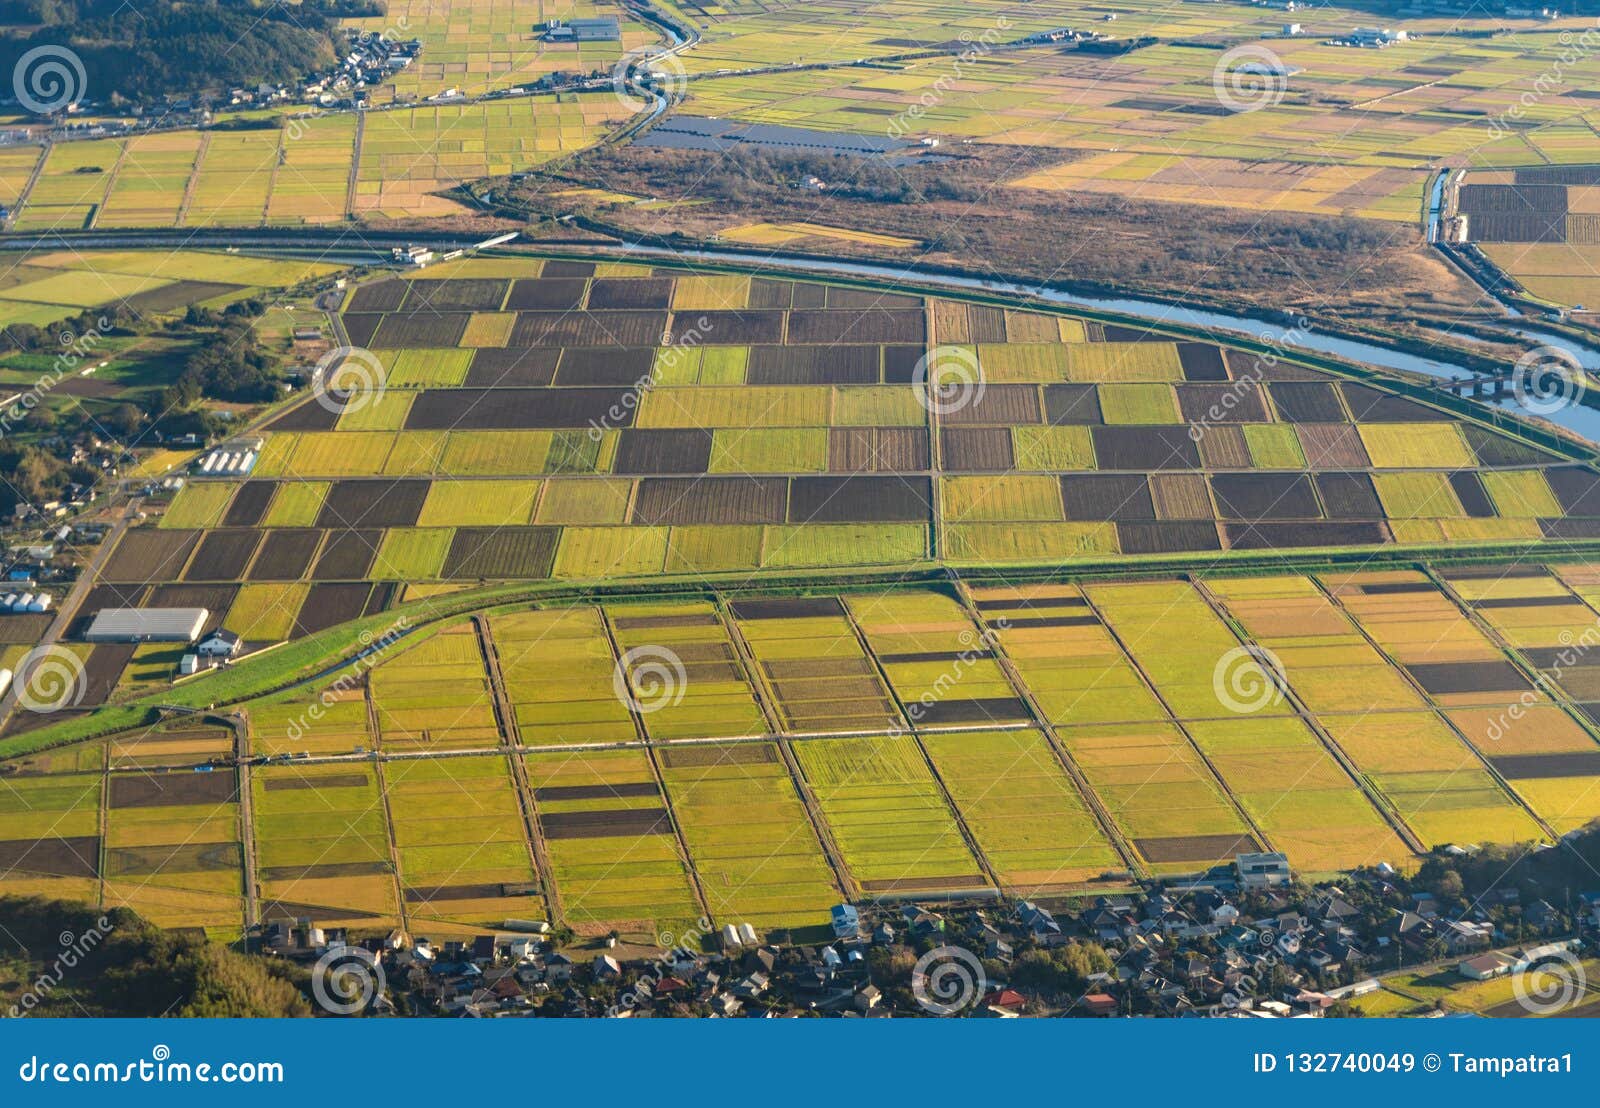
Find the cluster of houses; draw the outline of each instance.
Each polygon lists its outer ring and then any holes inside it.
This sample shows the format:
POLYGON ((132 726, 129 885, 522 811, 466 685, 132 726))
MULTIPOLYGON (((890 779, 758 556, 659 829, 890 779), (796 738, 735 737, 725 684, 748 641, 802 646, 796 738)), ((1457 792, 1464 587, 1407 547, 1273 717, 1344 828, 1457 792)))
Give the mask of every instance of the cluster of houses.
MULTIPOLYGON (((911 963, 939 948, 956 948, 984 970, 959 1006, 965 1016, 1306 1018, 1342 1014, 1342 1004, 1381 987, 1380 974, 1425 965, 1480 981, 1559 956, 1600 937, 1600 893, 1585 894, 1569 914, 1542 900, 1520 905, 1514 891, 1499 893, 1458 918, 1443 912, 1433 894, 1408 892, 1389 875, 1373 870, 1312 889, 1279 880, 1260 854, 1195 882, 1054 908, 1035 903, 837 905, 830 915, 831 940, 777 944, 736 923, 705 935, 707 950, 679 948, 623 958, 614 938, 584 946, 558 943, 546 925, 512 921, 520 931, 438 944, 394 932, 359 944, 381 971, 387 993, 374 1004, 377 1013, 469 1017, 915 1017, 929 1013, 912 986, 911 963), (1060 966, 1074 949, 1093 970, 1070 979, 1039 977, 1039 966, 1060 966), (1489 921, 1489 909, 1515 906, 1519 946, 1489 921)), ((271 924, 262 935, 263 952, 310 962, 348 940, 303 920, 271 924)))
POLYGON ((397 73, 409 67, 422 54, 423 44, 419 39, 399 40, 383 35, 352 33, 347 52, 333 71, 307 83, 301 90, 302 100, 328 107, 344 99, 350 99, 359 104, 365 101, 368 89, 385 83, 397 73))
MULTIPOLYGON (((71 553, 62 546, 70 540, 95 541, 101 535, 93 530, 80 530, 69 526, 52 524, 41 541, 30 541, 8 547, 0 560, 4 567, 4 581, 20 593, 43 592, 31 587, 43 584, 61 584, 76 578, 77 570, 71 553)), ((13 605, 11 611, 41 610, 13 605)))

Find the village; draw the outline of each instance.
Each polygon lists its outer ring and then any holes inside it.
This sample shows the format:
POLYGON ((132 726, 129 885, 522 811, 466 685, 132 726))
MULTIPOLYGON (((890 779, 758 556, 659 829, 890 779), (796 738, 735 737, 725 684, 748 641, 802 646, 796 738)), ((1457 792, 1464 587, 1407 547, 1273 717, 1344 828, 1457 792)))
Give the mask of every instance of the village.
MULTIPOLYGON (((311 966, 314 978, 343 962, 366 986, 357 1003, 336 1014, 478 1018, 731 1018, 1056 1017, 1321 1018, 1363 1015, 1361 998, 1378 993, 1395 973, 1419 973, 1465 985, 1571 965, 1600 939, 1600 891, 1580 894, 1569 911, 1507 885, 1462 902, 1459 879, 1439 851, 1434 891, 1381 865, 1333 884, 1305 885, 1295 880, 1282 854, 1244 855, 1195 879, 1053 910, 1034 902, 928 905, 906 902, 834 906, 830 941, 794 942, 784 933, 760 941, 749 926, 707 927, 647 956, 620 944, 615 933, 588 945, 537 921, 506 921, 515 931, 439 943, 397 932, 357 943, 308 919, 271 921, 259 935, 262 953, 311 966)), ((1415 1015, 1464 1014, 1441 1002, 1415 1015)), ((1587 1003, 1582 981, 1571 1006, 1587 1003)))

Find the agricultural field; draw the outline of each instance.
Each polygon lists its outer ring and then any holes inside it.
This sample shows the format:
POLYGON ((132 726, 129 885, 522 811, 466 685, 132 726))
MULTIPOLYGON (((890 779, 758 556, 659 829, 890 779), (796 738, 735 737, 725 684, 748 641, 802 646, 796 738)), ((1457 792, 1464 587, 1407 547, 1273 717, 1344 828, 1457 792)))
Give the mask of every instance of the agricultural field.
MULTIPOLYGON (((1510 974, 1479 982, 1468 980, 1452 969, 1422 970, 1384 976, 1382 989, 1355 999, 1353 1005, 1366 1016, 1394 1016, 1404 1014, 1424 1014, 1437 1008, 1452 1013, 1463 1013, 1500 1018, 1528 1018, 1531 1013, 1517 1001, 1516 986, 1510 974)), ((1571 1007, 1578 1008, 1593 998, 1592 974, 1600 970, 1600 961, 1586 959, 1577 964, 1579 995, 1571 1007)))
POLYGON ((805 741, 793 744, 795 755, 845 861, 863 893, 948 892, 989 887, 989 881, 962 834, 962 830, 915 737, 902 735, 805 741))
POLYGON ((1531 296, 1558 306, 1592 310, 1600 305, 1600 166, 1555 164, 1467 173, 1456 190, 1456 210, 1466 222, 1466 233, 1500 269, 1515 279, 1531 296))
MULTIPOLYGON (((144 313, 163 314, 181 311, 193 303, 216 309, 239 299, 333 273, 340 267, 322 263, 251 258, 209 252, 180 250, 167 253, 69 251, 30 253, 24 262, 9 267, 0 281, 0 327, 20 322, 43 326, 96 307, 114 303, 144 313)), ((102 349, 108 353, 115 351, 115 339, 108 340, 102 349)))
POLYGON ((698 115, 867 136, 992 144, 1017 150, 1015 184, 1029 188, 1251 210, 1352 216, 1416 224, 1430 165, 1506 166, 1534 162, 1563 165, 1592 159, 1593 103, 1580 92, 1599 70, 1593 58, 1558 63, 1565 43, 1588 25, 1580 20, 1517 27, 1514 34, 1460 41, 1463 28, 1505 26, 1501 21, 1406 19, 1410 39, 1379 51, 1338 47, 1328 41, 1372 20, 1365 12, 1328 7, 1300 13, 1302 34, 1286 38, 1273 11, 1228 3, 1178 9, 1132 0, 1101 8, 1117 25, 1093 28, 1127 43, 1148 35, 1161 41, 1126 53, 1088 51, 1053 43, 1002 52, 994 48, 1062 25, 1084 30, 1082 10, 1057 1, 1019 9, 984 3, 955 9, 926 0, 898 0, 879 11, 893 19, 893 36, 862 25, 843 3, 713 14, 704 42, 683 57, 695 79, 684 111, 698 115), (1222 52, 1245 43, 1284 76, 1252 82, 1215 77, 1222 52), (1572 78, 1539 94, 1537 110, 1525 111, 1520 98, 1554 64, 1572 78), (784 62, 835 65, 792 72, 720 76, 715 71, 784 62), (1030 149, 1060 150, 1057 164, 1027 168, 1023 154, 1030 149), (1359 128, 1340 115, 1359 111, 1359 128))
POLYGON ((814 827, 776 743, 742 743, 738 745, 681 747, 660 753, 661 777, 714 919, 747 922, 764 933, 775 928, 816 928, 824 922, 825 910, 839 893, 837 881, 830 871, 814 827))
MULTIPOLYGON (((53 354, 29 332, 111 304, 151 317, 272 299, 257 335, 292 360, 291 380, 206 406, 195 427, 250 444, 255 465, 213 477, 163 422, 160 453, 103 462, 135 507, 81 570, 67 613, 0 616, 0 669, 22 671, 31 644, 60 638, 74 698, 58 716, 5 704, 0 765, 0 891, 130 907, 159 926, 237 943, 268 919, 452 941, 509 930, 637 950, 747 923, 766 942, 828 942, 833 904, 1029 900, 1074 908, 1154 882, 1213 877, 1243 852, 1283 852, 1299 878, 1317 880, 1505 842, 1543 850, 1600 816, 1600 455, 1593 445, 1400 377, 1195 327, 1169 330, 1001 292, 1040 265, 1076 289, 1179 277, 1232 311, 1277 284, 1281 320, 1357 268, 1316 326, 1353 322, 1395 340, 1454 306, 1482 358, 1504 354, 1417 229, 1440 173, 1471 240, 1537 299, 1569 308, 1600 303, 1600 60, 1558 60, 1587 19, 1404 18, 1410 37, 1378 50, 1329 41, 1377 18, 1368 9, 1281 10, 1245 3, 936 2, 696 0, 674 7, 705 35, 662 67, 688 72, 662 117, 611 142, 636 111, 604 78, 625 52, 661 38, 634 10, 594 0, 394 0, 359 29, 423 42, 421 57, 371 89, 366 111, 232 111, 207 128, 0 147, 3 230, 284 243, 526 230, 531 244, 450 252, 428 266, 346 266, 207 250, 30 251, 0 274, 0 324, 29 339, 0 360, 6 395, 40 382, 53 354), (591 249, 591 240, 643 227, 659 242, 985 266, 983 286, 792 279, 783 270, 591 249), (204 607, 204 630, 237 634, 242 656, 178 676, 189 643, 82 641, 92 612, 204 607), (547 21, 620 13, 620 43, 545 43, 547 21), (363 380, 331 396, 307 368, 335 345, 363 380), (739 172, 695 198, 675 195, 698 152, 739 172), (1257 65, 1242 89, 1216 67, 1242 45, 1257 65), (1022 40, 1090 20, 1107 38, 1022 40), (958 236, 953 206, 989 221, 958 236)), ((113 332, 96 363, 52 386, 52 404, 152 403, 179 370, 205 371, 175 326, 113 332)), ((1510 988, 1418 970, 1359 1000, 1363 1013, 1503 1012, 1510 988)), ((41 505, 40 534, 68 544, 78 516, 41 505)))
POLYGON ((376 931, 397 925, 399 917, 390 828, 379 778, 372 764, 267 765, 252 772, 255 845, 263 918, 313 916, 334 924, 376 931))
POLYGON ((415 646, 404 647, 372 670, 369 688, 380 740, 385 750, 475 748, 496 746, 499 740, 490 687, 476 630, 471 624, 459 624, 443 630, 415 646))
POLYGON ((256 129, 165 132, 122 139, 99 139, 6 151, 0 166, 0 192, 12 181, 16 190, 10 227, 19 231, 192 227, 319 226, 349 220, 449 216, 464 211, 460 203, 434 195, 471 179, 513 173, 591 145, 629 113, 611 94, 575 94, 484 102, 433 104, 365 114, 305 114, 256 129), (43 162, 29 189, 35 162, 43 162))
POLYGON ((234 770, 202 765, 232 751, 228 733, 191 725, 51 751, 9 764, 0 804, 1 889, 72 891, 222 934, 240 926, 250 882, 257 911, 317 915, 367 932, 402 924, 450 935, 475 933, 508 919, 553 918, 584 934, 650 935, 702 917, 770 932, 815 933, 837 899, 1000 889, 1017 897, 1074 895, 1124 887, 1131 876, 1198 873, 1249 849, 1283 850, 1299 872, 1317 876, 1385 862, 1405 870, 1434 845, 1551 839, 1600 815, 1600 749, 1586 667, 1564 653, 1599 621, 1600 579, 1586 567, 1532 566, 1426 574, 1410 570, 1057 584, 876 588, 831 595, 525 607, 424 629, 386 646, 360 680, 251 706, 251 818, 241 813, 234 770))
POLYGON ((641 749, 527 755, 526 767, 540 834, 550 861, 562 917, 581 935, 603 934, 610 928, 644 933, 652 943, 659 930, 678 930, 703 914, 687 868, 684 850, 663 802, 660 779, 651 754, 641 749))
MULTIPOLYGON (((301 402, 268 421, 259 460, 247 481, 194 480, 172 501, 155 535, 136 527, 102 572, 102 580, 225 590, 257 642, 299 637, 393 603, 402 585, 541 579, 576 582, 863 566, 1067 564, 1131 557, 1222 556, 1270 551, 1584 541, 1600 533, 1600 474, 1581 462, 1409 396, 1212 345, 1085 319, 815 283, 560 260, 478 258, 445 264, 416 277, 366 281, 349 293, 341 317, 353 343, 368 348, 386 378, 343 408, 301 402), (948 406, 928 404, 918 364, 973 366, 981 381, 948 406)), ((717 734, 742 735, 756 715, 731 703, 717 734)), ((917 697, 914 672, 900 696, 917 697)))
POLYGON ((347 25, 362 32, 398 40, 419 39, 423 46, 420 58, 388 82, 370 91, 373 103, 381 105, 435 96, 453 88, 466 97, 514 87, 556 71, 583 73, 599 70, 609 71, 625 50, 657 41, 649 29, 628 20, 616 7, 583 0, 543 0, 531 9, 508 0, 396 0, 380 16, 347 20, 347 25), (546 43, 535 27, 553 19, 566 20, 612 14, 623 15, 622 42, 546 43))
MULTIPOLYGON (((1361 626, 1347 605, 1323 583, 1305 576, 1219 582, 1210 586, 1223 607, 1258 644, 1273 652, 1294 695, 1324 730, 1330 743, 1370 782, 1380 799, 1426 847, 1463 838, 1515 841, 1545 834, 1535 817, 1429 698, 1421 685, 1361 626)), ((1353 585, 1383 595, 1385 582, 1353 585)))
POLYGON ((498 925, 507 918, 546 918, 547 912, 539 890, 522 808, 506 758, 501 755, 454 758, 424 758, 390 762, 384 766, 386 802, 391 818, 408 921, 433 930, 469 932, 498 925))

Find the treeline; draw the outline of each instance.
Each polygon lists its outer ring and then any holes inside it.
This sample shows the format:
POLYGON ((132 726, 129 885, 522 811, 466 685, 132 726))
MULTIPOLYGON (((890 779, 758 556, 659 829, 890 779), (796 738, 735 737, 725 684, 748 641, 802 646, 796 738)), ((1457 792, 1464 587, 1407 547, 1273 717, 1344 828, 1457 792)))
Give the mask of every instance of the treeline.
POLYGON ((0 40, 0 68, 13 73, 23 54, 41 45, 69 48, 82 63, 86 75, 81 96, 99 102, 148 102, 168 94, 191 94, 266 83, 295 83, 327 69, 337 60, 336 28, 340 19, 384 15, 384 6, 372 0, 307 0, 290 6, 265 0, 156 0, 131 5, 124 0, 0 0, 0 26, 9 29, 0 40))
POLYGON ((34 355, 30 367, 41 373, 40 383, 0 413, 0 495, 0 516, 9 515, 18 503, 37 503, 59 497, 71 484, 91 485, 101 477, 97 469, 73 460, 73 443, 86 433, 129 446, 152 440, 155 433, 172 438, 192 433, 205 440, 228 431, 231 425, 207 404, 207 400, 256 405, 277 399, 283 386, 281 357, 262 346, 251 323, 267 310, 263 301, 247 298, 219 311, 192 305, 184 317, 161 325, 157 335, 182 343, 176 376, 162 389, 131 394, 135 400, 107 405, 78 404, 65 407, 49 403, 55 380, 76 372, 82 362, 97 356, 98 342, 89 336, 136 335, 147 328, 140 316, 124 308, 107 306, 45 329, 17 323, 0 332, 0 352, 34 355))
POLYGON ((1600 891, 1600 820, 1593 820, 1578 832, 1568 834, 1556 848, 1530 849, 1527 845, 1488 844, 1470 854, 1456 855, 1433 854, 1424 862, 1412 884, 1428 889, 1441 900, 1441 908, 1460 913, 1498 891, 1516 889, 1525 903, 1541 897, 1560 908, 1571 908, 1579 894, 1600 891))
POLYGON ((280 358, 261 347, 251 321, 265 312, 264 302, 251 299, 235 302, 220 312, 192 304, 185 316, 180 330, 189 332, 206 331, 205 339, 197 343, 185 360, 178 378, 161 395, 157 422, 191 410, 207 398, 235 403, 266 403, 276 398, 281 388, 280 358))
POLYGON ((719 157, 717 173, 705 174, 705 155, 701 152, 633 146, 615 150, 602 148, 591 152, 580 164, 597 179, 609 179, 614 174, 642 174, 655 193, 748 204, 770 200, 775 192, 795 190, 807 176, 823 181, 826 194, 832 198, 878 203, 911 205, 942 200, 973 200, 981 196, 981 188, 960 176, 918 164, 892 165, 881 158, 846 154, 793 153, 755 146, 736 146, 719 157))
POLYGON ((281 963, 246 957, 205 939, 162 931, 127 908, 99 910, 80 903, 32 897, 0 897, 0 1010, 21 1014, 63 1016, 256 1018, 309 1016, 309 1006, 281 963))

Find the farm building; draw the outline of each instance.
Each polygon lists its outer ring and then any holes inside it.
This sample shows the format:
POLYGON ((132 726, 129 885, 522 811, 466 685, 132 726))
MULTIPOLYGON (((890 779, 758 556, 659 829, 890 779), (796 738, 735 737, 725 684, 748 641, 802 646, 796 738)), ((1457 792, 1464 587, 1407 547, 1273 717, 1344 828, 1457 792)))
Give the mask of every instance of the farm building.
POLYGON ((545 41, 558 42, 587 42, 620 41, 620 24, 616 16, 605 16, 551 21, 544 35, 545 41))
POLYGON ((241 645, 240 637, 235 633, 224 628, 219 628, 203 639, 196 648, 199 655, 204 658, 228 658, 237 654, 241 645))
POLYGON ((102 643, 167 642, 193 642, 200 634, 210 613, 206 608, 106 608, 97 613, 84 636, 85 641, 102 643))
POLYGON ((1457 967, 1457 973, 1471 980, 1487 980, 1510 972, 1512 965, 1511 959, 1496 953, 1486 953, 1460 962, 1457 967))

